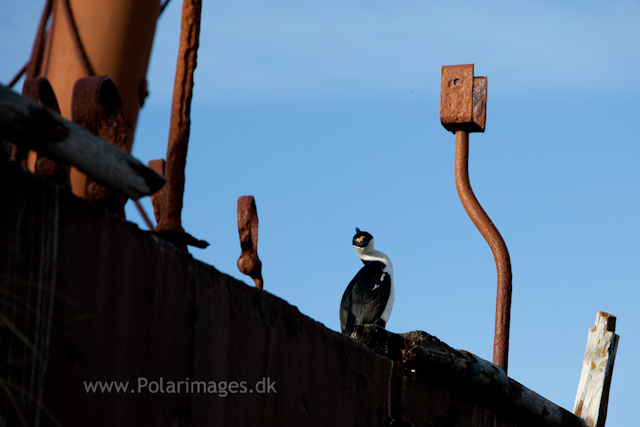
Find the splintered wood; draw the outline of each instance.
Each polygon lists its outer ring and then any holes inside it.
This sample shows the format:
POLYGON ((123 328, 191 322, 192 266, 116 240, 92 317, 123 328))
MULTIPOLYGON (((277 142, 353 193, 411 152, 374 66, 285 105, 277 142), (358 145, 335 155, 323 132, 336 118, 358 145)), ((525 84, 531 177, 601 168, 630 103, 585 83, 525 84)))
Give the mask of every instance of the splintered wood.
POLYGON ((588 427, 604 427, 606 418, 610 386, 619 337, 615 333, 616 317, 604 312, 598 312, 595 324, 589 331, 580 381, 574 407, 574 413, 584 419, 588 427))

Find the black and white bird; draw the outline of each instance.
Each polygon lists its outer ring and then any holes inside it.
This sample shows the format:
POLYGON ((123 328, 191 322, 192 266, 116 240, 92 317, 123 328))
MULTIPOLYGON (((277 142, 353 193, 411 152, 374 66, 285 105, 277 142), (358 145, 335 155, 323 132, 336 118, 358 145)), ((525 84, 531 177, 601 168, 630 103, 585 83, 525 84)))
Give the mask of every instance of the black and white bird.
POLYGON ((356 228, 356 233, 352 241, 353 246, 358 256, 365 264, 351 281, 346 289, 342 298, 340 310, 340 320, 342 333, 350 336, 353 331, 355 325, 361 325, 372 324, 385 327, 391 313, 394 301, 394 289, 393 268, 390 258, 385 254, 375 249, 373 236, 356 228))

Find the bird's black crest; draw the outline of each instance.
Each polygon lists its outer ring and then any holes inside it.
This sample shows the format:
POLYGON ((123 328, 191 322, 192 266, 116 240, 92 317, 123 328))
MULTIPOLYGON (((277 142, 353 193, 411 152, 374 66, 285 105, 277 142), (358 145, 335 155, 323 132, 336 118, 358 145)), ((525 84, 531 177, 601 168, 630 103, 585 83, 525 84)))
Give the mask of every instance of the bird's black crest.
POLYGON ((354 236, 352 240, 352 244, 355 246, 362 247, 366 247, 373 238, 373 236, 369 233, 365 231, 361 231, 360 229, 356 227, 356 233, 354 236))

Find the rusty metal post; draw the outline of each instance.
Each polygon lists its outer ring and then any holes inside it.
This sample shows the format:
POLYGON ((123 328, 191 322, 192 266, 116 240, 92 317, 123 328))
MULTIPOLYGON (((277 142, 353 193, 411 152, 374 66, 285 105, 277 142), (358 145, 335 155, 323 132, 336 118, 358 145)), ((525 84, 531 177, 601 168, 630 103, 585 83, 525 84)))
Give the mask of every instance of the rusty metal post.
POLYGON ((468 172, 469 138, 469 131, 458 130, 456 135, 455 175, 457 190, 463 205, 468 214, 491 248, 494 255, 498 275, 493 362, 507 371, 508 361, 510 314, 512 287, 512 279, 510 259, 507 247, 499 232, 482 207, 475 196, 470 184, 468 172))
POLYGON ((444 66, 442 70, 441 91, 441 122, 446 129, 455 133, 456 137, 455 166, 455 178, 458 194, 466 211, 489 245, 494 255, 498 275, 493 360, 494 364, 503 368, 507 373, 508 359, 512 280, 510 257, 504 240, 476 198, 470 184, 468 170, 469 142, 469 132, 484 132, 486 120, 486 98, 487 90, 486 77, 473 77, 473 64, 468 65, 444 66))
POLYGON ((263 289, 264 284, 261 270, 262 264, 258 256, 257 250, 258 236, 258 220, 256 203, 253 196, 241 196, 238 200, 237 212, 239 236, 242 251, 237 264, 240 272, 251 277, 259 289, 263 289))
POLYGON ((199 44, 199 38, 202 0, 184 0, 183 5, 180 43, 176 70, 170 127, 170 131, 165 168, 167 183, 163 189, 162 204, 159 221, 155 229, 160 233, 185 233, 180 220, 183 203, 186 159, 190 129, 190 110, 194 81, 194 73, 197 63, 197 51, 199 44))

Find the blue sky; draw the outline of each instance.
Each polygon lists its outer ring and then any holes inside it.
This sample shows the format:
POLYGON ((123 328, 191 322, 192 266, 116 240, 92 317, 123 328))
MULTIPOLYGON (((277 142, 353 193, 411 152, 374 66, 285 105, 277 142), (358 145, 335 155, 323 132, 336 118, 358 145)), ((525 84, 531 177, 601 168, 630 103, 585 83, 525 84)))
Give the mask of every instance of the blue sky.
MULTIPOLYGON (((488 75, 487 132, 471 136, 470 174, 474 192, 506 240, 513 264, 513 296, 509 374, 519 382, 571 411, 573 406, 588 331, 599 309, 617 315, 620 340, 610 398, 608 425, 633 425, 639 373, 640 235, 637 218, 640 207, 640 140, 633 128, 640 118, 640 3, 632 2, 416 1, 244 1, 205 2, 193 104, 183 223, 188 232, 212 244, 205 250, 192 249, 193 256, 250 284, 235 267, 240 252, 236 221, 237 197, 248 194, 256 196, 260 225, 259 247, 266 289, 332 329, 339 330, 338 307, 343 290, 361 265, 350 244, 355 226, 374 234, 377 248, 388 254, 395 264, 396 302, 387 328, 393 332, 426 331, 453 346, 492 360, 496 275, 492 253, 463 210, 456 192, 453 173, 454 137, 439 124, 440 66, 475 62, 476 75, 488 75)), ((144 162, 165 156, 178 40, 181 2, 173 0, 160 20, 148 75, 150 95, 140 115, 133 154, 144 162)), ((0 6, 1 47, 0 81, 6 83, 29 56, 43 1, 5 0, 0 6)), ((128 205, 128 219, 141 223, 137 212, 128 205)))

